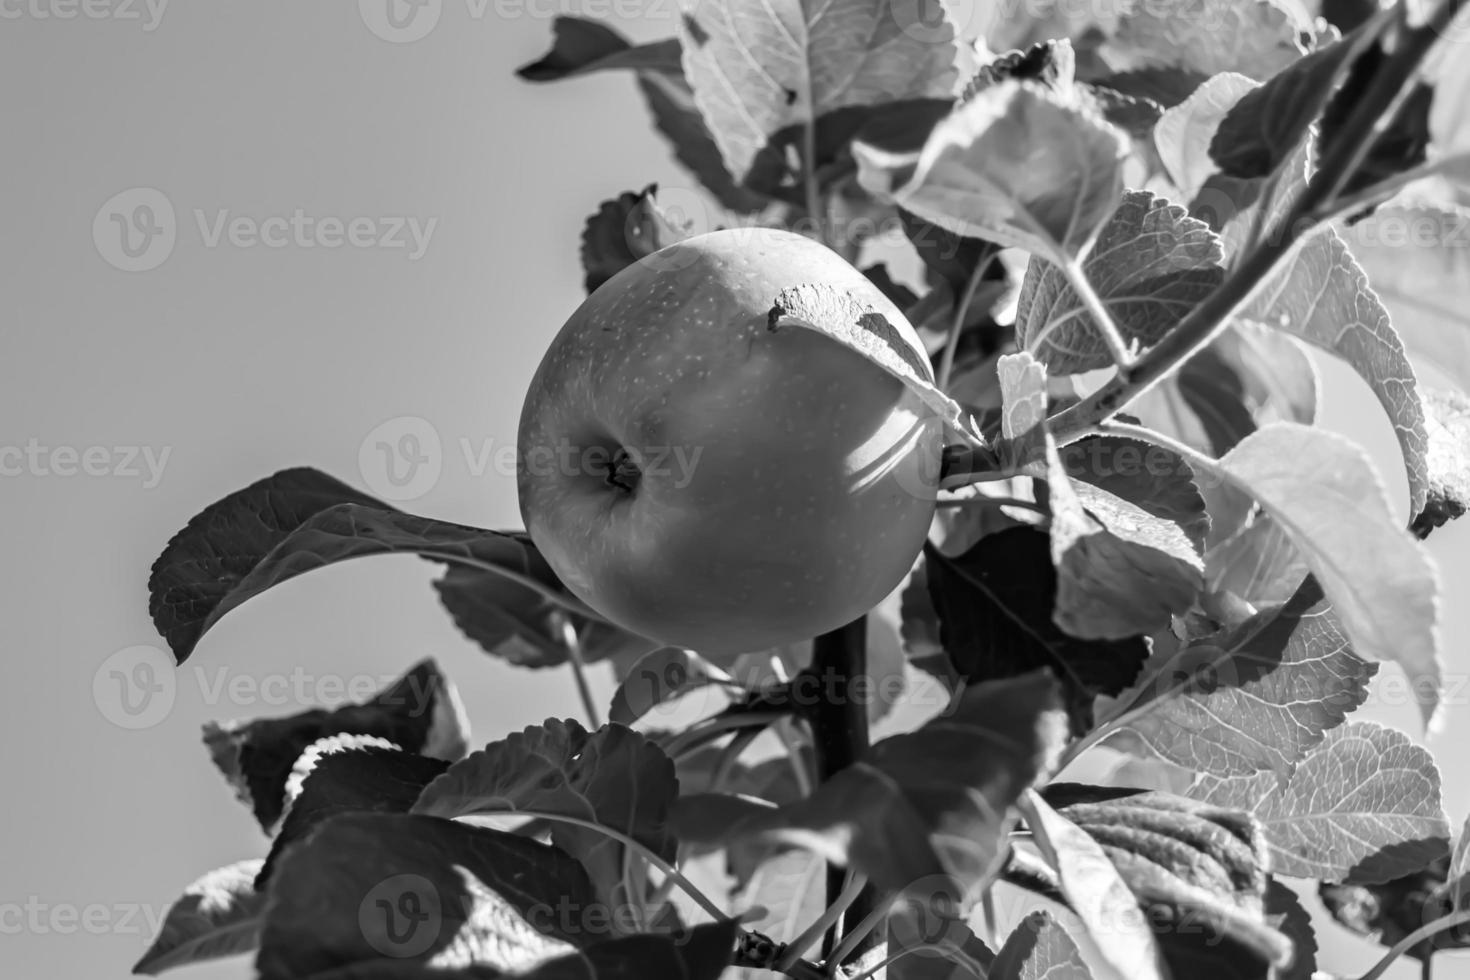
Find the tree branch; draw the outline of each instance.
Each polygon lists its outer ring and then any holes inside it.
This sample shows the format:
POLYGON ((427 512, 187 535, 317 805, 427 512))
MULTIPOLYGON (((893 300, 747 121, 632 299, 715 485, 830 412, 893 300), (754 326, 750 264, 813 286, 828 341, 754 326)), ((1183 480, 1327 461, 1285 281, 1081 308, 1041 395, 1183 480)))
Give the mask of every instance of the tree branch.
POLYGON ((1116 375, 1089 397, 1059 413, 1050 423, 1058 445, 1066 445, 1092 429, 1099 421, 1112 416, 1171 373, 1211 341, 1228 325, 1230 318, 1307 235, 1333 214, 1338 195, 1399 103, 1403 91, 1413 83, 1420 64, 1461 8, 1464 0, 1441 0, 1421 26, 1407 27, 1407 7, 1401 8, 1399 45, 1386 60, 1339 135, 1332 150, 1296 202, 1255 247, 1238 269, 1181 321, 1179 325, 1129 367, 1120 368, 1116 375))
MULTIPOLYGON (((843 769, 859 760, 870 746, 866 700, 859 696, 867 668, 866 617, 860 617, 848 624, 814 639, 812 662, 808 669, 817 679, 816 689, 823 693, 813 703, 801 705, 811 726, 819 781, 826 782, 843 769)), ((873 909, 877 897, 870 885, 850 904, 843 923, 849 928, 865 919, 873 909)), ((829 865, 827 879, 827 899, 830 906, 843 892, 845 873, 841 868, 829 865)), ((823 953, 830 952, 832 937, 830 932, 823 953)), ((863 947, 852 951, 856 954, 863 952, 863 947)))

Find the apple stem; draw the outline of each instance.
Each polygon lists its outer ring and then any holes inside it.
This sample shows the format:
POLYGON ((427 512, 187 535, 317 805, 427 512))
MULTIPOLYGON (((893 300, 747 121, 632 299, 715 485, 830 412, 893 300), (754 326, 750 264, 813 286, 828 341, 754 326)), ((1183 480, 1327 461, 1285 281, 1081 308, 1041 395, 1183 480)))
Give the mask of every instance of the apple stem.
MULTIPOLYGON (((865 615, 844 626, 814 638, 811 666, 807 669, 816 676, 822 696, 804 707, 812 732, 819 781, 825 782, 866 754, 869 747, 868 709, 861 687, 867 668, 867 623, 865 615)), ((875 908, 877 894, 869 885, 852 901, 843 917, 844 924, 850 927, 865 920, 875 908)), ((841 868, 829 865, 827 877, 827 899, 829 906, 843 894, 846 872, 841 868)), ((832 949, 835 939, 835 930, 829 930, 823 946, 824 956, 832 949)), ((859 955, 880 938, 876 936, 848 953, 853 956, 859 955)))

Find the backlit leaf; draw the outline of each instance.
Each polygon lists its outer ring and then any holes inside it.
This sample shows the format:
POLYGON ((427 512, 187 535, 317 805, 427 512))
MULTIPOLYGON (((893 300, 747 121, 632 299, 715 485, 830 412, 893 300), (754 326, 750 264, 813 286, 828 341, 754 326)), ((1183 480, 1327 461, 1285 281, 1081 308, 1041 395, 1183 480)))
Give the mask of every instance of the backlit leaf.
POLYGON ((1272 772, 1224 779, 1202 774, 1189 792, 1194 798, 1223 806, 1250 810, 1262 824, 1272 855, 1272 868, 1277 874, 1369 885, 1416 872, 1448 853, 1449 829, 1440 797, 1440 777, 1431 755, 1400 732, 1367 722, 1355 722, 1329 731, 1321 744, 1299 763, 1289 779, 1280 783, 1272 772))
POLYGON ((852 146, 863 186, 876 195, 893 199, 899 206, 957 234, 1025 248, 1060 261, 1082 254, 1117 206, 1122 193, 1121 161, 1126 153, 1126 138, 1091 110, 1064 100, 1033 84, 1011 80, 984 89, 937 125, 920 152, 888 153, 860 141, 852 146))
POLYGON ((735 685, 728 673, 691 651, 678 648, 661 648, 637 661, 615 692, 609 710, 609 722, 629 726, 660 706, 700 687, 714 685, 735 685))
POLYGON ((1132 5, 1121 15, 1116 30, 1105 46, 1104 57, 1116 70, 1175 64, 1212 76, 1222 72, 1238 72, 1257 80, 1266 80, 1305 54, 1297 35, 1306 27, 1286 4, 1267 0, 1168 0, 1132 5))
POLYGON ((1238 313, 1240 318, 1289 333, 1341 357, 1369 384, 1395 429, 1408 473, 1412 514, 1418 514, 1425 505, 1428 475, 1427 466, 1428 438, 1414 371, 1387 313, 1369 285, 1367 277, 1335 232, 1329 230, 1311 237, 1238 313))
POLYGON ((1264 610, 1237 627, 1197 641, 1147 672, 1136 689, 1124 695, 1110 717, 1125 717, 1122 729, 1136 735, 1139 741, 1119 743, 1130 748, 1136 746, 1182 767, 1223 776, 1267 770, 1284 777, 1290 774, 1300 759, 1366 700, 1375 665, 1365 663, 1351 651, 1330 608, 1312 591, 1304 591, 1281 607, 1264 610))
POLYGON ((1155 141, 1161 161, 1170 179, 1187 200, 1193 201, 1208 178, 1220 169, 1209 151, 1216 133, 1233 110, 1256 86, 1249 78, 1232 71, 1215 75, 1201 85, 1182 103, 1164 112, 1155 130, 1155 141))
POLYGON ((825 5, 807 0, 780 0, 756 7, 729 0, 691 0, 683 6, 680 27, 684 70, 711 131, 735 180, 743 181, 769 139, 788 126, 809 123, 832 110, 915 98, 948 96, 954 82, 954 28, 936 0, 921 0, 917 8, 892 4, 891 0, 836 0, 825 5))
POLYGON ((1014 929, 998 953, 988 975, 989 980, 1092 980, 1092 975, 1075 943, 1060 924, 1045 911, 1029 913, 1014 929))
MULTIPOLYGON (((1103 228, 1083 264, 1083 272, 1124 338, 1146 348, 1157 342, 1224 279, 1223 254, 1219 241, 1204 223, 1189 217, 1184 209, 1144 191, 1129 191, 1103 228)), ((1016 316, 1017 343, 1035 353, 1052 374, 1068 374, 1111 366, 1112 359, 1095 321, 1059 266, 1033 255, 1022 285, 1016 316)))

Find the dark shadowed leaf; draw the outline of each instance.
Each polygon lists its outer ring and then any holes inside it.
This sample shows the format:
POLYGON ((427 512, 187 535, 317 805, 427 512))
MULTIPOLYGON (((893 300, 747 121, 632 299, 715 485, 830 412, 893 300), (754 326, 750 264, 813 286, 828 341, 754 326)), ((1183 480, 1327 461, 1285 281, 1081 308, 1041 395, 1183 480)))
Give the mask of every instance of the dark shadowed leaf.
POLYGON ((1418 514, 1425 505, 1428 475, 1426 458, 1428 441, 1422 404, 1417 394, 1414 370, 1381 302, 1341 238, 1331 230, 1311 237, 1238 313, 1242 319, 1289 333, 1341 357, 1369 384, 1395 429, 1408 473, 1412 513, 1418 514))
POLYGON ((1243 811, 1206 805, 1176 795, 1153 792, 1118 797, 1117 791, 1069 784, 1053 784, 1043 794, 1059 812, 1099 843, 1149 918, 1167 964, 1175 976, 1264 977, 1269 967, 1289 961, 1291 943, 1265 920, 1266 850, 1261 831, 1251 816, 1243 811))
POLYGON ((891 152, 859 140, 853 147, 862 185, 876 195, 894 200, 900 207, 959 235, 982 238, 1035 251, 1062 263, 1082 254, 1118 205, 1122 192, 1121 161, 1126 152, 1126 137, 1090 109, 1082 108, 1032 83, 1010 80, 985 88, 934 128, 921 152, 891 152))
POLYGON ((1154 933, 1123 877, 1101 845, 1088 833, 1057 812, 1036 791, 1028 791, 1019 805, 1038 850, 1056 874, 1059 889, 1074 913, 1078 915, 1102 958, 1120 975, 1131 980, 1161 980, 1168 975, 1154 933))
POLYGON ((1063 927, 1044 910, 1028 914, 1017 926, 1006 940, 989 971, 989 980, 1092 980, 1092 976, 1076 945, 1063 927))
POLYGON ((896 7, 883 0, 837 0, 828 6, 804 0, 781 0, 758 7, 742 6, 730 0, 700 0, 683 9, 680 24, 684 70, 707 123, 731 173, 742 182, 769 139, 787 127, 808 123, 835 110, 917 98, 949 96, 954 80, 954 27, 937 0, 923 0, 915 7, 896 7))
POLYGON ((1289 157, 1315 120, 1310 114, 1331 88, 1335 75, 1351 50, 1355 39, 1348 38, 1325 46, 1296 61, 1241 98, 1227 114, 1216 131, 1209 148, 1210 157, 1227 176, 1248 179, 1267 176, 1289 157))
POLYGON ((962 896, 974 897, 996 872, 1006 852, 1005 836, 1014 821, 1010 805, 1055 762, 1066 734, 1057 685, 1044 670, 1024 676, 969 686, 944 713, 916 730, 878 741, 862 760, 842 770, 806 798, 781 807, 767 807, 734 797, 681 799, 675 809, 680 838, 732 841, 751 835, 810 849, 833 863, 851 865, 883 889, 920 891, 957 901, 962 896))
POLYGON ((888 265, 879 263, 862 269, 865 276, 891 301, 900 309, 905 310, 914 304, 919 298, 910 288, 894 279, 888 265))
POLYGON ((1072 484, 1049 436, 1047 446, 1051 551, 1058 578, 1053 620, 1068 635, 1091 639, 1118 641, 1168 628, 1172 616, 1187 612, 1203 585, 1203 562, 1189 538, 1177 524, 1154 515, 1089 483, 1072 484))
POLYGON ((1290 964, 1277 969, 1272 975, 1272 980, 1311 980, 1317 968, 1316 959, 1318 947, 1310 916, 1295 892, 1274 879, 1268 883, 1265 902, 1266 920, 1291 941, 1293 954, 1290 964))
POLYGON ((1117 694, 1131 684, 1148 654, 1147 642, 1139 636, 1116 642, 1082 640, 1063 633, 1053 620, 1057 582, 1048 533, 1032 527, 1017 527, 988 535, 961 556, 949 557, 926 545, 926 577, 929 595, 939 618, 941 641, 957 674, 966 681, 977 682, 1017 676, 1044 666, 1053 670, 1060 679, 1075 730, 1091 728, 1091 700, 1097 694, 1117 694))
POLYGON ((1372 287, 1391 314, 1394 327, 1414 354, 1452 378, 1462 391, 1470 393, 1470 287, 1470 210, 1425 204, 1385 207, 1348 231, 1352 253, 1365 270, 1372 287))
POLYGON ((1290 778, 1281 782, 1273 772, 1229 778, 1201 775, 1189 792, 1195 798, 1222 806, 1250 810, 1262 824, 1272 855, 1272 871, 1288 876, 1371 884, 1417 872, 1448 853, 1449 830, 1440 796, 1440 777, 1431 755, 1400 732, 1363 721, 1333 729, 1297 766, 1290 778))
POLYGON ((172 968, 251 951, 258 943, 266 895, 255 890, 254 880, 262 865, 261 859, 238 862, 212 871, 192 883, 167 911, 160 929, 147 951, 133 967, 133 973, 155 975, 172 968))
POLYGON ((1210 156, 1211 140, 1224 120, 1243 97, 1256 87, 1250 79, 1238 73, 1226 72, 1212 77, 1196 88, 1185 101, 1165 112, 1156 127, 1155 141, 1164 170, 1186 200, 1193 201, 1218 168, 1210 156))
POLYGON ((1210 526, 1210 518, 1190 465, 1179 454, 1140 441, 1105 435, 1089 437, 1059 448, 1062 463, 1070 479, 1086 483, 1134 505, 1153 516, 1177 524, 1197 551, 1202 551, 1210 526))
MULTIPOLYGON (((1319 898, 1336 921, 1353 932, 1386 946, 1394 946, 1412 932, 1453 912, 1453 891, 1446 883, 1446 861, 1439 859, 1420 871, 1378 884, 1364 885, 1323 882, 1319 884, 1319 898)), ((1409 949, 1407 954, 1423 961, 1439 950, 1470 947, 1470 929, 1461 925, 1441 932, 1409 949)))
POLYGON ((468 748, 469 727, 457 693, 432 660, 425 660, 369 700, 328 710, 319 708, 279 718, 247 720, 205 724, 204 739, 213 760, 268 835, 274 832, 284 810, 287 782, 293 768, 307 746, 333 735, 360 735, 383 739, 407 752, 451 762, 463 757, 468 748))
POLYGON ((1106 717, 1139 738, 1124 745, 1150 752, 1176 765, 1216 775, 1247 775, 1264 769, 1286 777, 1301 759, 1365 700, 1376 665, 1364 662, 1352 652, 1329 606, 1320 599, 1320 591, 1307 589, 1280 607, 1266 610, 1222 634, 1201 639, 1146 672, 1137 688, 1123 696, 1106 717))
POLYGON ((1059 95, 1068 95, 1076 81, 1076 55, 1070 42, 1066 37, 1039 42, 1024 50, 1013 50, 999 55, 983 66, 966 84, 960 97, 961 102, 967 101, 983 90, 1009 79, 1032 81, 1059 95))
MULTIPOLYGON (((1340 192, 1350 194, 1407 171, 1424 162, 1430 139, 1429 115, 1433 94, 1432 86, 1420 83, 1414 86, 1398 108, 1386 130, 1380 133, 1376 129, 1371 147, 1340 192)), ((1353 62, 1342 85, 1327 104, 1320 122, 1321 140, 1320 159, 1326 159, 1337 151, 1339 142, 1345 138, 1346 124, 1376 81, 1376 76, 1392 55, 1384 49, 1390 44, 1402 42, 1394 31, 1395 40, 1379 40, 1353 62)))
POLYGON ((581 255, 585 288, 590 294, 618 272, 659 249, 690 237, 690 227, 660 207, 657 198, 657 185, 651 184, 638 193, 628 192, 601 203, 599 210, 588 218, 582 234, 581 255))
POLYGON ((575 721, 553 721, 531 726, 468 756, 426 787, 413 812, 443 817, 531 812, 547 817, 569 817, 595 826, 554 822, 551 841, 583 862, 602 898, 616 908, 636 908, 641 903, 627 892, 624 868, 628 846, 595 828, 607 827, 629 836, 665 860, 673 860, 676 846, 665 821, 679 789, 673 763, 654 742, 624 726, 609 724, 591 734, 575 721))
POLYGON ((681 71, 679 42, 672 38, 634 47, 616 31, 599 22, 577 17, 559 16, 553 21, 553 47, 541 58, 518 69, 517 74, 526 81, 547 82, 603 70, 627 69, 648 70, 678 75, 681 71))
POLYGON ((281 471, 208 506, 173 537, 151 568, 149 610, 155 626, 182 664, 204 633, 223 616, 252 597, 301 574, 347 559, 380 554, 415 554, 438 561, 464 563, 502 575, 516 585, 532 589, 574 611, 586 609, 565 591, 525 534, 492 531, 404 514, 317 470, 302 468, 281 471))
POLYGON ((900 208, 898 212, 906 236, 928 270, 941 278, 949 287, 953 295, 958 296, 966 288, 975 269, 990 258, 998 249, 997 244, 978 238, 961 236, 900 208))
MULTIPOLYGON (((588 663, 639 657, 657 647, 658 643, 604 622, 568 615, 564 608, 539 591, 523 587, 497 573, 463 565, 451 567, 433 584, 441 601, 462 633, 491 655, 518 666, 533 668, 557 667, 570 662, 565 627, 570 624, 575 630, 582 659, 588 663)), ((536 551, 537 577, 542 574, 544 562, 536 551)), ((548 566, 543 573, 554 577, 548 566)))
POLYGON ((669 144, 676 159, 724 207, 735 213, 755 213, 771 203, 765 194, 736 183, 725 167, 722 156, 695 103, 693 93, 681 70, 678 74, 649 71, 638 72, 638 85, 656 128, 669 144))
POLYGON ((1106 87, 1127 96, 1150 100, 1165 109, 1181 104, 1209 77, 1189 67, 1169 66, 1136 69, 1130 71, 1109 73, 1094 80, 1094 84, 1106 87))
POLYGON ((284 818, 255 884, 262 890, 289 848, 300 843, 315 829, 333 816, 349 812, 408 813, 426 785, 448 768, 449 762, 408 753, 375 736, 335 735, 309 745, 294 765, 287 781, 284 818))
MULTIPOLYGON (((1184 209, 1144 191, 1129 191, 1103 228, 1083 264, 1084 273, 1125 339, 1147 347, 1157 342, 1224 279, 1221 243, 1203 222, 1190 218, 1184 209)), ((1036 352, 1052 374, 1069 374, 1110 366, 1112 359, 1093 318, 1059 266, 1033 255, 1022 285, 1015 319, 1019 344, 1036 352)))
POLYGON ((600 908, 582 866, 559 849, 512 834, 425 816, 353 813, 333 817, 286 857, 275 876, 256 965, 263 980, 303 977, 383 959, 424 963, 442 954, 461 966, 479 965, 513 973, 609 936, 606 911, 600 908))
POLYGON ((1120 70, 1159 66, 1181 66, 1209 76, 1228 71, 1239 72, 1257 80, 1265 80, 1301 57, 1305 53, 1298 34, 1310 25, 1298 21, 1291 7, 1268 0, 1172 0, 1136 5, 1127 8, 1103 51, 1109 64, 1120 70))

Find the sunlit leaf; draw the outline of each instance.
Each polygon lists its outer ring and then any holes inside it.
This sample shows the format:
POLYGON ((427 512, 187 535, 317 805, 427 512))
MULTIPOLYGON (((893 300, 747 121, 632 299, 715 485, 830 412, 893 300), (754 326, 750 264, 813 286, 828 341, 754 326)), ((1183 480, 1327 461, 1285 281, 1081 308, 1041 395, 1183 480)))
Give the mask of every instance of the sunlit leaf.
POLYGON ((1369 885, 1416 872, 1448 853, 1449 829, 1440 796, 1440 776, 1431 755, 1400 732, 1367 722, 1355 722, 1329 731, 1321 744, 1299 763, 1289 779, 1281 782, 1273 772, 1224 779, 1202 774, 1189 792, 1195 799, 1252 812, 1262 824, 1272 855, 1272 869, 1281 875, 1369 885))
MULTIPOLYGON (((1129 191, 1103 228, 1083 264, 1083 272, 1125 340, 1147 347, 1157 342, 1224 279, 1223 254, 1218 240, 1204 223, 1189 217, 1183 208, 1144 191, 1129 191)), ((1112 358, 1095 321, 1059 266, 1033 255, 1022 286, 1016 314, 1017 342, 1034 351, 1052 374, 1068 374, 1111 366, 1112 358)))
POLYGON ((1220 169, 1211 156, 1212 140, 1232 111, 1257 86, 1248 78, 1232 71, 1215 75, 1201 85, 1182 103, 1164 112, 1155 130, 1155 143, 1166 172, 1187 201, 1193 201, 1208 178, 1220 169))
POLYGON ((1109 64, 1119 69, 1177 65, 1210 75, 1231 71, 1259 80, 1267 79, 1304 55, 1298 35, 1308 26, 1295 12, 1296 8, 1270 0, 1166 0, 1159 2, 1136 4, 1126 9, 1103 51, 1109 64))
POLYGON ((171 968, 251 951, 258 943, 266 895, 255 890, 254 881, 263 863, 260 859, 238 862, 212 871, 193 882, 167 910, 160 929, 146 952, 133 967, 133 973, 155 975, 171 968))
POLYGON ((988 975, 989 980, 1092 980, 1092 974, 1074 942, 1063 927, 1045 911, 1036 911, 1026 916, 1011 933, 998 953, 988 975))
POLYGON ((936 0, 921 0, 917 7, 896 5, 887 0, 835 0, 827 5, 804 0, 781 0, 756 7, 727 0, 691 0, 683 7, 680 23, 684 72, 730 172, 741 182, 770 138, 789 126, 809 123, 832 110, 915 98, 948 96, 954 82, 954 27, 936 0))
POLYGON ((859 141, 852 146, 863 187, 954 233, 1024 248, 1063 262, 1084 252, 1118 204, 1122 191, 1121 161, 1126 152, 1127 139, 1092 110, 1064 100, 1031 83, 1008 81, 984 89, 937 125, 920 152, 889 153, 859 141))

